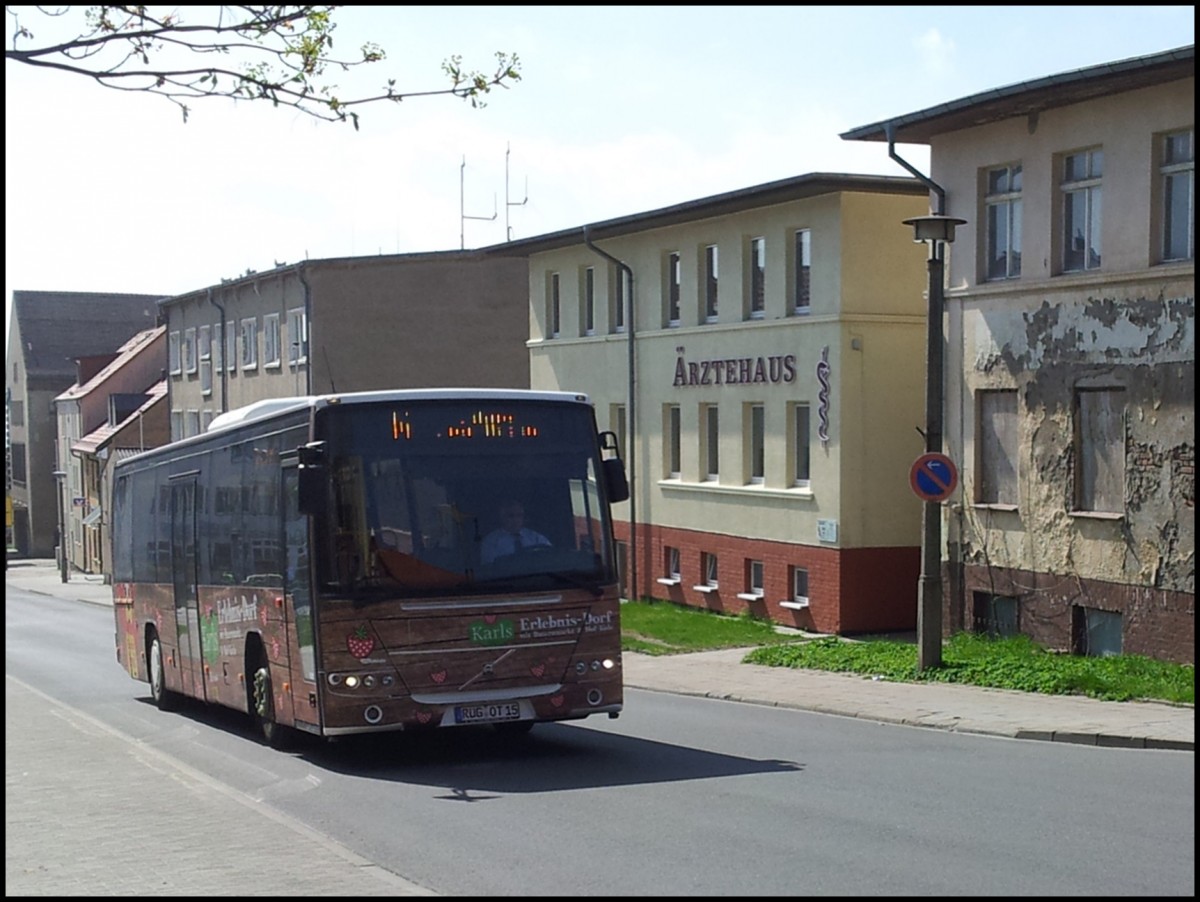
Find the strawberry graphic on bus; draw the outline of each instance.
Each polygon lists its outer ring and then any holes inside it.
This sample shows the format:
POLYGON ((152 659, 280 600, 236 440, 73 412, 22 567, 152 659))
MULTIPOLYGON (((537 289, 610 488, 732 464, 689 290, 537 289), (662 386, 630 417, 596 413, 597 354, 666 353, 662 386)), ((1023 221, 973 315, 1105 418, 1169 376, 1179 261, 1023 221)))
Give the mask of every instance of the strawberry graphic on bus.
POLYGON ((353 633, 347 636, 347 648, 352 655, 360 660, 369 656, 374 647, 374 638, 369 635, 367 624, 362 624, 353 633))

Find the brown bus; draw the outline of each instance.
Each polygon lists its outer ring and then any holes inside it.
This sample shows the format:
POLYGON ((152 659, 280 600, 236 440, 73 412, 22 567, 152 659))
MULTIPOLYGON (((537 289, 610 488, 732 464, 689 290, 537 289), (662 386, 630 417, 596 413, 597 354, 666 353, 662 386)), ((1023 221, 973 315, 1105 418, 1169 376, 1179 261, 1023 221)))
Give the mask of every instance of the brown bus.
POLYGON ((598 433, 591 400, 584 394, 494 389, 429 389, 271 399, 217 417, 205 433, 121 460, 115 465, 112 527, 117 658, 133 678, 147 682, 157 706, 168 709, 184 696, 245 711, 258 722, 269 745, 282 747, 300 731, 323 737, 480 724, 521 732, 540 722, 619 714, 623 705, 618 588, 609 504, 628 498, 628 486, 612 433, 598 433))

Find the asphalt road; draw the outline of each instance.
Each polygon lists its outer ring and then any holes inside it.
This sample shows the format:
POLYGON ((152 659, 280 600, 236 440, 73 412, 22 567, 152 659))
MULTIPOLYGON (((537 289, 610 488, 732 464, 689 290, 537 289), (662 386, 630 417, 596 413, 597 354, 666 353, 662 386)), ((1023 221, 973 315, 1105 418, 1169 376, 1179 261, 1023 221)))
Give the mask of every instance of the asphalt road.
MULTIPOLYGON (((136 867, 155 857, 155 837, 138 828, 139 810, 154 803, 154 781, 173 782, 170 763, 311 831, 418 886, 446 895, 1194 895, 1194 755, 1190 752, 1101 748, 941 732, 742 703, 630 690, 620 719, 538 727, 525 741, 499 743, 487 729, 450 730, 429 737, 317 744, 287 755, 263 747, 240 715, 192 704, 169 715, 150 706, 145 685, 129 679, 114 658, 111 610, 10 590, 6 599, 6 673, 157 757, 153 774, 127 790, 130 862, 111 861, 111 868, 136 867)), ((209 861, 228 851, 228 825, 203 820, 203 806, 182 805, 174 813, 209 861)), ((46 824, 46 842, 73 853, 69 799, 63 813, 46 824)), ((64 751, 59 768, 88 770, 102 781, 104 760, 64 751)), ((271 894, 249 871, 241 879, 244 894, 271 894)), ((8 720, 7 769, 17 768, 11 737, 22 725, 8 720)), ((6 810, 23 786, 10 778, 6 786, 6 810)), ((272 820, 263 829, 287 829, 272 820)))

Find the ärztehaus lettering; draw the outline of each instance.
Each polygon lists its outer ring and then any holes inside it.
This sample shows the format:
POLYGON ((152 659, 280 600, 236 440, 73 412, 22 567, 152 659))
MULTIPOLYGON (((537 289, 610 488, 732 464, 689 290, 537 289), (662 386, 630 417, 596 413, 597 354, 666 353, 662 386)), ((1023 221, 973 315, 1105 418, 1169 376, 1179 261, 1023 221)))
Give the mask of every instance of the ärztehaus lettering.
POLYGON ((794 354, 777 356, 732 358, 695 361, 686 361, 682 355, 677 358, 673 387, 719 385, 779 383, 792 383, 796 377, 796 359, 794 354))

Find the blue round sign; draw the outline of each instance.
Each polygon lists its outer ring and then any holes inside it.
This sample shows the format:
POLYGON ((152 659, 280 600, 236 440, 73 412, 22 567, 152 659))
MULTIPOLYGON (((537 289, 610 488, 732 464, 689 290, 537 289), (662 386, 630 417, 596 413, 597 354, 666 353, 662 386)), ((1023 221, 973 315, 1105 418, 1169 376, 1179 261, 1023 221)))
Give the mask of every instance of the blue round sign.
POLYGON ((924 501, 943 501, 951 495, 957 486, 958 476, 956 466, 946 455, 935 452, 929 452, 920 456, 914 463, 910 472, 910 483, 915 493, 924 501))

